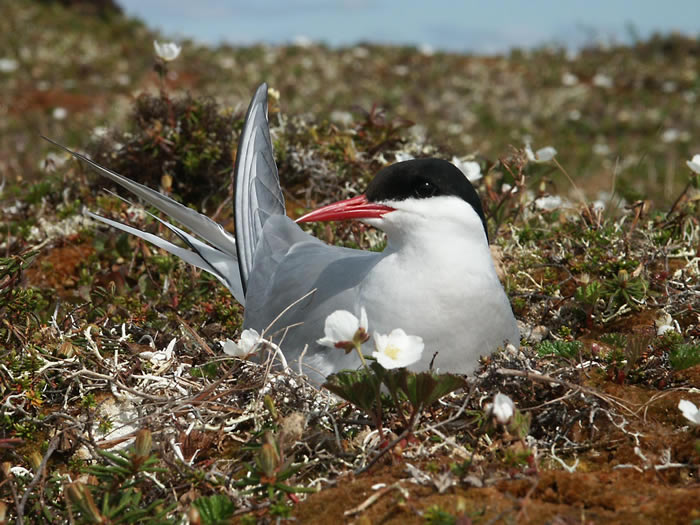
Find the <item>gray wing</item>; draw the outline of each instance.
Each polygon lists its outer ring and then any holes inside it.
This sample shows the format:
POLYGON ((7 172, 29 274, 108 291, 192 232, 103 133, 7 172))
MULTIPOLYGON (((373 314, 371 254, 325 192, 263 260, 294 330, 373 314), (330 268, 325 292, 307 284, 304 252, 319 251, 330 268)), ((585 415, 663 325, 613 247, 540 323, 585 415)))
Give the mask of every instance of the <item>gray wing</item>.
POLYGON ((271 215, 285 215, 285 204, 274 159, 267 118, 267 84, 263 83, 257 89, 248 109, 237 152, 235 171, 235 201, 234 206, 235 236, 238 247, 238 262, 242 287, 246 294, 257 246, 265 223, 271 215))
POLYGON ((266 332, 266 337, 280 343, 286 358, 294 366, 306 344, 309 348, 303 362, 308 367, 304 370, 318 383, 333 370, 357 367, 355 354, 344 355, 343 351, 318 345, 315 341, 323 336, 326 317, 335 310, 345 309, 359 316, 359 284, 381 258, 381 254, 327 245, 302 231, 292 220, 285 216, 275 216, 266 221, 257 251, 247 293, 244 327, 266 332), (317 290, 302 300, 298 301, 314 289, 317 290), (284 314, 281 313, 296 301, 284 314))
POLYGON ((220 225, 209 218, 185 206, 154 190, 120 175, 96 163, 90 159, 46 137, 42 137, 87 164, 100 174, 106 177, 130 191, 162 212, 181 223, 206 242, 203 242, 171 224, 156 218, 182 239, 191 250, 184 249, 154 235, 106 218, 90 212, 85 212, 91 217, 124 231, 142 238, 196 266, 215 275, 231 292, 240 303, 244 305, 244 296, 238 269, 236 242, 233 236, 220 225))

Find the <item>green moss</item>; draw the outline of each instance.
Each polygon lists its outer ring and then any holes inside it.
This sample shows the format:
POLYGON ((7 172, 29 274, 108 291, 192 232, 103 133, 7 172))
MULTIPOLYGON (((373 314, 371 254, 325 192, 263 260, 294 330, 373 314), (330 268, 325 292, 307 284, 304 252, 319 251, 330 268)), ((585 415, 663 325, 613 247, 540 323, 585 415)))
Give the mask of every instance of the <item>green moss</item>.
POLYGON ((583 344, 579 341, 565 341, 555 340, 553 341, 544 341, 537 345, 536 351, 539 356, 552 356, 570 358, 577 358, 583 348, 583 344))
POLYGON ((669 353, 669 359, 674 369, 680 370, 695 366, 700 364, 700 345, 688 344, 676 344, 669 353))

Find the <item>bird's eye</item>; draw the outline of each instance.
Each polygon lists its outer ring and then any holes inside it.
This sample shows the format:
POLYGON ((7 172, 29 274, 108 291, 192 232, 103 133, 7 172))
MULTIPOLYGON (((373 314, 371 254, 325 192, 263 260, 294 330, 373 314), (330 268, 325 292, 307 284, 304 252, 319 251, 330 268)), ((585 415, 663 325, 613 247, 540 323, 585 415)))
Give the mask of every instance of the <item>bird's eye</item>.
POLYGON ((429 181, 425 180, 419 182, 414 189, 414 193, 417 198, 427 198, 435 195, 437 191, 437 187, 429 181))

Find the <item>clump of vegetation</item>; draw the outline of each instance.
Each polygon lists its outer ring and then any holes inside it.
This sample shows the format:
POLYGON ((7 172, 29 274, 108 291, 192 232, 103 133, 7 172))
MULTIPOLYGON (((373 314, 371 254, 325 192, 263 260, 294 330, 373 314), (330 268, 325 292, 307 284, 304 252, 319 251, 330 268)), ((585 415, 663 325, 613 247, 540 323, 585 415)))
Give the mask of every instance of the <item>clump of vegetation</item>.
POLYGON ((700 365, 700 345, 694 344, 678 344, 673 347, 669 354, 670 362, 674 369, 681 370, 700 365))
POLYGON ((583 347, 582 343, 579 341, 573 341, 554 340, 550 341, 544 341, 537 346, 536 350, 539 356, 548 356, 563 357, 573 359, 577 358, 580 354, 583 347))
MULTIPOLYGON (((159 187, 169 193, 174 193, 187 202, 199 203, 216 193, 219 201, 228 194, 233 168, 234 137, 235 123, 241 117, 235 118, 229 110, 225 110, 213 99, 195 98, 190 95, 172 98, 163 91, 158 95, 143 93, 136 99, 131 120, 132 130, 112 133, 110 137, 97 141, 92 147, 93 158, 97 162, 127 177, 152 187, 159 187)), ((103 179, 95 179, 95 189, 104 186, 103 179)))
POLYGON ((144 501, 153 485, 152 480, 148 477, 165 470, 156 466, 159 462, 158 458, 151 454, 152 436, 150 431, 144 429, 137 433, 134 449, 115 453, 99 451, 105 464, 94 465, 85 469, 97 481, 93 486, 78 482, 72 482, 64 487, 64 492, 69 502, 74 506, 73 517, 79 523, 91 524, 96 523, 135 523, 164 524, 169 522, 168 515, 175 507, 174 503, 167 505, 163 499, 154 499, 150 501, 144 501))
POLYGON ((31 287, 22 286, 23 273, 32 263, 38 252, 30 252, 20 255, 0 258, 0 317, 4 322, 0 323, 0 340, 7 341, 14 338, 18 338, 25 343, 27 334, 39 327, 45 317, 50 298, 50 293, 31 287))

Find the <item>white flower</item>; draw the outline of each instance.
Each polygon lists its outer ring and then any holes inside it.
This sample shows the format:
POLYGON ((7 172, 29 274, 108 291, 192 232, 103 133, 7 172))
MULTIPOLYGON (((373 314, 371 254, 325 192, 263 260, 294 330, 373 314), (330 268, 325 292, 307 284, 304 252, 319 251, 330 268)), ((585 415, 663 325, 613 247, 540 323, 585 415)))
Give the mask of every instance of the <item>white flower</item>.
POLYGON ((245 358, 257 351, 257 346, 262 340, 260 335, 255 329, 244 329, 238 343, 228 339, 220 343, 222 346, 223 352, 227 355, 235 357, 245 358))
POLYGON ((607 143, 598 142, 593 145, 592 150, 594 154, 604 156, 609 155, 611 150, 607 143))
POLYGON ((579 79, 578 78, 575 74, 568 72, 564 72, 561 79, 562 84, 569 87, 578 84, 579 79))
POLYGON ((372 355, 383 368, 388 369, 400 368, 408 366, 420 360, 424 347, 423 339, 418 336, 407 335, 402 329, 398 328, 393 330, 389 335, 384 335, 377 333, 374 334, 374 338, 376 350, 372 355))
POLYGON ((700 425, 700 411, 693 402, 683 399, 679 401, 678 406, 684 417, 692 423, 696 425, 700 425))
POLYGON ((673 319, 669 313, 662 312, 655 321, 655 323, 657 330, 657 335, 661 336, 662 335, 669 331, 675 331, 681 334, 681 330, 678 322, 673 319))
POLYGON ((552 196, 550 195, 541 197, 535 200, 535 206, 539 209, 549 211, 557 209, 561 207, 563 203, 563 199, 559 196, 552 196))
POLYGON ((508 423, 513 416, 515 408, 514 403, 506 394, 497 393, 494 397, 493 403, 490 408, 490 412, 498 422, 504 425, 508 423))
POLYGON ((351 113, 346 111, 337 110, 333 110, 330 115, 330 119, 332 122, 340 124, 347 127, 353 122, 353 117, 351 113))
POLYGON ((182 48, 174 42, 170 42, 160 43, 154 39, 154 48, 157 56, 163 60, 167 62, 175 60, 179 55, 182 48))
POLYGON ((343 348, 349 350, 355 347, 354 342, 357 337, 361 343, 367 340, 368 320, 366 310, 362 306, 360 319, 347 310, 338 310, 330 314, 326 319, 324 329, 325 337, 316 341, 321 345, 333 348, 343 348))
POLYGON ((657 328, 657 335, 661 336, 670 331, 675 331, 675 327, 672 325, 662 325, 657 328))
POLYGON ((0 72, 7 73, 14 72, 18 67, 18 63, 15 59, 9 58, 0 58, 0 72))
POLYGON ((687 166, 696 174, 700 174, 700 154, 697 154, 693 156, 692 160, 688 161, 686 161, 687 166))
POLYGON ((613 80, 611 77, 601 73, 597 73, 592 80, 593 85, 597 87, 606 88, 611 88, 613 85, 613 80))
POLYGON ((370 55, 369 54, 369 50, 366 48, 359 46, 352 49, 352 53, 355 58, 365 58, 370 55))
POLYGON ((662 85, 662 91, 665 93, 671 93, 675 92, 677 88, 677 84, 675 82, 666 80, 662 85))
POLYGON ((228 56, 224 56, 226 57, 221 57, 218 62, 220 66, 224 69, 232 69, 236 66, 236 62, 235 58, 228 56))
POLYGON ((393 69, 394 73, 399 76, 407 76, 410 71, 409 67, 403 64, 397 64, 393 69))
POLYGON ((470 182, 475 182, 483 177, 479 163, 472 161, 464 161, 456 156, 452 158, 451 163, 460 169, 470 182))
POLYGON ((66 109, 62 107, 55 107, 52 113, 53 118, 57 120, 62 120, 66 118, 68 113, 66 109))
POLYGON ((123 86, 127 86, 131 81, 131 79, 129 75, 125 73, 121 73, 116 76, 115 79, 118 84, 123 86))
POLYGON ((526 142, 525 151, 526 155, 529 161, 540 163, 547 162, 553 159, 557 153, 557 150, 551 146, 547 146, 543 148, 539 149, 534 153, 530 144, 526 142))
POLYGON ((667 143, 671 143, 677 141, 680 137, 681 133, 675 128, 670 128, 665 130, 661 135, 662 142, 667 143))
POLYGON ((569 119, 574 121, 578 121, 581 117, 581 113, 578 109, 574 109, 570 111, 569 110, 568 117, 569 119))
POLYGON ((109 131, 107 127, 103 126, 96 126, 92 131, 92 133, 93 137, 97 138, 101 138, 106 136, 107 135, 109 131))
POLYGON ((425 43, 418 45, 418 51, 425 56, 433 56, 435 53, 435 49, 429 44, 425 43))
POLYGON ((313 45, 313 42, 311 38, 305 35, 298 35, 294 37, 293 37, 292 41, 293 45, 304 48, 307 48, 313 45))

